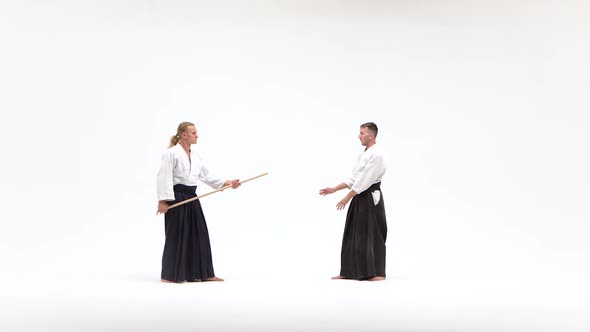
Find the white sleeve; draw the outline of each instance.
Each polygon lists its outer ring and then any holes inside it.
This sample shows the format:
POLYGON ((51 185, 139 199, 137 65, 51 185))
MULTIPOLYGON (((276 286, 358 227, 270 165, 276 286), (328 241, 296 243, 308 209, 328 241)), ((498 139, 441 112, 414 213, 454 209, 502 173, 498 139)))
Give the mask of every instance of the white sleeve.
POLYGON ((359 194, 368 189, 371 185, 375 183, 384 172, 385 168, 384 158, 380 155, 374 155, 369 161, 362 171, 358 175, 355 180, 351 188, 353 190, 358 194, 359 194))
POLYGON ((201 159, 202 165, 201 170, 199 176, 199 180, 206 184, 215 189, 221 188, 226 181, 227 180, 219 177, 218 177, 211 172, 204 161, 202 160, 201 159))
POLYGON ((351 175, 342 182, 350 189, 353 185, 355 182, 355 175, 360 159, 361 161, 362 154, 361 154, 359 155, 358 155, 356 160, 355 161, 355 165, 351 171, 351 175))
MULTIPOLYGON (((351 176, 349 177, 342 182, 350 189, 353 185, 355 182, 355 180, 353 176, 351 176)), ((355 172, 356 168, 352 170, 353 174, 355 172)))
POLYGON ((157 192, 158 200, 172 201, 175 199, 173 187, 173 173, 175 161, 173 155, 170 153, 165 153, 162 159, 159 171, 157 177, 157 192))

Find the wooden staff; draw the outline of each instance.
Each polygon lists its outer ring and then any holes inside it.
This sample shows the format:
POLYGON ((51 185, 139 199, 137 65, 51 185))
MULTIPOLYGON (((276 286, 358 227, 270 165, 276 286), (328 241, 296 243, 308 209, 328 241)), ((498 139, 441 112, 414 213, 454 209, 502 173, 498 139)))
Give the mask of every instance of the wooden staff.
MULTIPOLYGON (((209 195, 213 194, 217 192, 222 191, 231 187, 231 185, 228 185, 223 187, 205 194, 185 200, 174 204, 169 206, 168 210, 173 208, 193 201, 209 195)), ((269 173, 264 173, 259 175, 240 182, 240 184, 250 181, 263 176, 267 175, 269 173)))

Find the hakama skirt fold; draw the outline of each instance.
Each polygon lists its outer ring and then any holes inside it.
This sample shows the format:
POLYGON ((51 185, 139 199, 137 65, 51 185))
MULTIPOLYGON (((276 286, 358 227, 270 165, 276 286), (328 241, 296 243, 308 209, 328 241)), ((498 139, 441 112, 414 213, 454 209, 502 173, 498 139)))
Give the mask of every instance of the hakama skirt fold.
MULTIPOLYGON (((161 278, 170 281, 179 282, 201 280, 214 277, 211 248, 207 225, 199 199, 169 210, 165 215, 165 242, 162 260, 162 267, 161 278)), ((196 186, 187 186, 178 184, 174 186, 175 201, 168 202, 170 205, 196 196, 196 186)))
POLYGON ((380 183, 376 183, 363 192, 357 195, 352 199, 348 210, 344 232, 341 253, 341 268, 340 275, 346 278, 353 279, 362 280, 377 276, 385 277, 386 249, 387 226, 385 212, 383 197, 380 188, 380 183), (378 197, 378 203, 374 203, 378 197))

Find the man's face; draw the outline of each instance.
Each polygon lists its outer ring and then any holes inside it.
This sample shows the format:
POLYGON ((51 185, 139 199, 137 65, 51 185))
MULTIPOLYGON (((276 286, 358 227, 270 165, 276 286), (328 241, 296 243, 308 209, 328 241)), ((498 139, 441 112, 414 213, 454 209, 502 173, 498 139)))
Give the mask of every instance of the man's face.
POLYGON ((360 129, 360 132, 358 138, 360 139, 362 146, 367 146, 368 143, 373 139, 374 135, 368 129, 363 127, 363 128, 360 129))
POLYGON ((182 134, 182 138, 185 139, 186 142, 190 144, 195 144, 197 143, 197 139, 198 137, 196 128, 193 126, 188 126, 184 132, 182 134))

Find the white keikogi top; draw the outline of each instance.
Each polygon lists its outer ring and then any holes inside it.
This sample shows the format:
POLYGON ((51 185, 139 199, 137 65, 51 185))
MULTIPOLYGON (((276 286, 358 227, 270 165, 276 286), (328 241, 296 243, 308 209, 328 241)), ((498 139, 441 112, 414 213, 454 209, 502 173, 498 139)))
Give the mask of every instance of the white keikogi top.
POLYGON ((384 158, 376 143, 358 156, 357 163, 352 172, 352 176, 345 180, 344 183, 352 190, 359 194, 368 189, 372 185, 381 181, 386 169, 386 164, 384 158))
POLYGON ((205 164, 202 156, 192 149, 190 153, 191 157, 190 162, 186 152, 180 144, 176 144, 165 152, 162 158, 161 165, 157 177, 157 189, 158 201, 163 200, 170 201, 175 199, 173 186, 177 184, 182 184, 188 186, 196 186, 199 180, 213 188, 217 189, 222 187, 226 180, 216 176, 209 171, 205 164))

